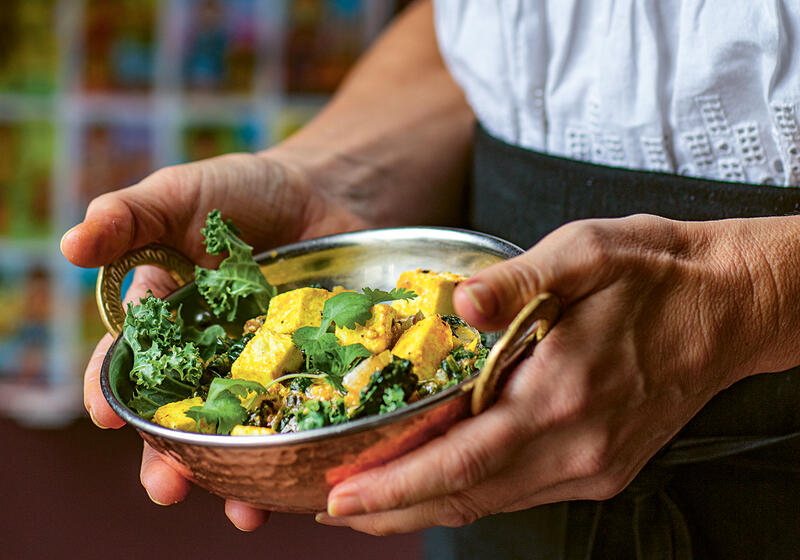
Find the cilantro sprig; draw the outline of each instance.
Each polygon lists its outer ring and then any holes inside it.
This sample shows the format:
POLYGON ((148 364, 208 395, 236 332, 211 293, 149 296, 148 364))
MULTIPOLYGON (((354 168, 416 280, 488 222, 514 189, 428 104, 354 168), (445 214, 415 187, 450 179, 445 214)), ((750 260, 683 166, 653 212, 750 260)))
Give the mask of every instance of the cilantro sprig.
POLYGON ((224 259, 215 271, 196 266, 195 277, 198 290, 209 305, 216 317, 224 316, 227 321, 234 321, 240 302, 246 298, 251 299, 262 313, 266 312, 268 302, 276 293, 276 289, 266 280, 252 254, 252 248, 237 236, 241 233, 230 220, 224 221, 219 210, 214 210, 207 216, 206 227, 202 229, 208 254, 216 255, 228 250, 228 257, 224 259))
POLYGON ((292 339, 295 345, 305 353, 307 370, 327 372, 329 381, 339 390, 344 392, 342 381, 344 374, 360 359, 372 355, 362 344, 340 345, 334 332, 329 332, 332 324, 347 328, 355 328, 357 324, 364 325, 370 319, 372 306, 382 302, 418 297, 414 291, 403 289, 394 289, 387 291, 364 288, 362 292, 342 292, 327 300, 323 308, 320 327, 302 327, 293 334, 292 339))
POLYGON ((203 406, 193 406, 185 414, 197 422, 204 420, 210 425, 216 425, 217 434, 229 434, 236 425, 244 423, 251 411, 261 401, 257 400, 258 395, 265 394, 267 389, 258 382, 240 379, 220 378, 215 378, 210 385, 208 395, 203 406))

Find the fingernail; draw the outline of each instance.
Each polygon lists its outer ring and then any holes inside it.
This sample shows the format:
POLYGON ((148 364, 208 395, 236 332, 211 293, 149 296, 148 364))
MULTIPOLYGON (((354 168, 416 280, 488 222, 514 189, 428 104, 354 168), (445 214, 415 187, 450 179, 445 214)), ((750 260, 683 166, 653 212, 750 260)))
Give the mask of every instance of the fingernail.
POLYGON ((347 522, 343 519, 331 516, 324 512, 316 514, 315 519, 316 522, 324 525, 340 527, 348 526, 347 522))
POLYGON ((90 417, 90 418, 94 425, 101 429, 109 429, 109 427, 101 424, 96 418, 93 413, 91 407, 87 407, 87 411, 90 417))
POLYGON ((66 231, 63 235, 60 241, 60 249, 63 254, 63 246, 66 239, 66 238, 72 234, 72 232, 78 228, 78 225, 71 227, 67 232, 66 231))
POLYGON ((494 315, 496 306, 493 294, 489 288, 484 284, 477 281, 472 283, 466 283, 462 286, 468 297, 477 311, 486 318, 490 318, 494 315))
POLYGON ((257 528, 250 529, 241 527, 232 521, 231 520, 231 524, 238 530, 242 532, 248 532, 246 533, 252 532, 257 528))
POLYGON ((164 507, 172 505, 178 502, 166 503, 157 500, 150 494, 149 490, 145 487, 144 487, 149 499, 154 503, 160 506, 164 506, 164 507))
POLYGON ((366 513, 366 508, 358 495, 349 493, 345 493, 329 499, 328 506, 328 515, 335 517, 340 517, 352 515, 357 515, 366 513))

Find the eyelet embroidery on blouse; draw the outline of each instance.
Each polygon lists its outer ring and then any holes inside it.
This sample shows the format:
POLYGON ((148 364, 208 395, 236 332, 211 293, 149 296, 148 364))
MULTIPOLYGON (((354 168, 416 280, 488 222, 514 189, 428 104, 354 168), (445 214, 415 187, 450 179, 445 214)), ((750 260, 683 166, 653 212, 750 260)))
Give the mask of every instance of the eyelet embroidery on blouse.
POLYGON ((753 167, 762 165, 766 163, 766 156, 759 136, 758 125, 755 121, 748 121, 735 124, 734 130, 744 165, 753 167))
POLYGON ((668 154, 666 146, 667 139, 664 137, 643 136, 640 138, 647 169, 651 171, 670 173, 674 170, 674 165, 668 154))
POLYGON ((776 139, 781 151, 781 160, 776 160, 775 165, 776 171, 783 172, 785 185, 800 185, 800 133, 793 103, 774 103, 771 108, 776 139), (781 163, 779 170, 777 163, 781 163))

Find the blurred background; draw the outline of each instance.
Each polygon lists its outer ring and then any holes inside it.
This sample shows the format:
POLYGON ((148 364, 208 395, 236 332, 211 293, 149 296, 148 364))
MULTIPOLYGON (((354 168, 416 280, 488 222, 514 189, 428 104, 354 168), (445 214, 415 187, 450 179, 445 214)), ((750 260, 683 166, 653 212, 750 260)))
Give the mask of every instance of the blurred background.
POLYGON ((0 441, 4 448, 0 477, 4 506, 0 515, 0 544, 7 558, 81 557, 152 558, 264 553, 268 559, 290 553, 295 558, 416 558, 419 550, 419 536, 374 539, 344 530, 316 526, 309 516, 275 516, 270 526, 250 535, 241 534, 225 522, 221 501, 196 488, 187 503, 165 509, 151 504, 138 483, 139 438, 131 429, 110 433, 95 429, 83 415, 81 374, 93 346, 104 332, 96 311, 94 293, 96 271, 74 268, 60 254, 57 244, 63 232, 82 219, 87 203, 99 194, 133 184, 156 168, 230 152, 258 150, 282 139, 304 124, 325 102, 354 61, 407 0, 3 0, 0 15, 0 441))

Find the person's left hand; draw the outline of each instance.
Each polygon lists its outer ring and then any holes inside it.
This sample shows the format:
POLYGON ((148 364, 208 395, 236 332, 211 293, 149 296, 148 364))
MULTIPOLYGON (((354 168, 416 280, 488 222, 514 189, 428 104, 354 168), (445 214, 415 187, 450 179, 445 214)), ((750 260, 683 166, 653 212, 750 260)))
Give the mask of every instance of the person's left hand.
POLYGON ((460 422, 446 434, 389 463, 357 475, 337 485, 329 494, 328 512, 316 516, 321 523, 347 526, 372 534, 407 532, 434 526, 460 526, 492 513, 520 510, 541 504, 575 499, 606 500, 621 491, 656 452, 716 393, 743 377, 761 371, 774 371, 794 365, 789 353, 774 346, 780 321, 769 314, 779 308, 780 290, 751 242, 768 219, 689 223, 643 215, 620 219, 578 221, 563 227, 520 256, 480 272, 457 289, 453 300, 458 314, 482 331, 505 327, 526 302, 545 290, 560 295, 565 305, 564 315, 531 355, 517 367, 496 404, 478 416, 460 422))

